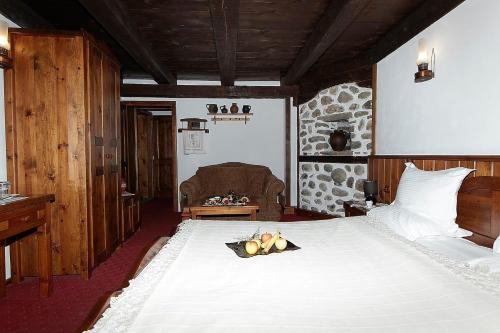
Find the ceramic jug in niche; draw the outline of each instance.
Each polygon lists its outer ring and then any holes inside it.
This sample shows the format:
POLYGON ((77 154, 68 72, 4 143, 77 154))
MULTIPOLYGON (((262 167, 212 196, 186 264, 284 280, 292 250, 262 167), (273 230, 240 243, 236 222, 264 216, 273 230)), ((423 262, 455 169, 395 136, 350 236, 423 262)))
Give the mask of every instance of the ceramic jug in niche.
POLYGON ((230 108, 231 113, 238 113, 239 109, 238 105, 236 104, 238 103, 232 103, 231 107, 230 108))
POLYGON ((249 105, 243 105, 242 110, 243 113, 250 113, 251 109, 251 106, 249 105))
POLYGON ((227 109, 226 105, 224 105, 220 107, 221 113, 228 113, 228 109, 227 109))
POLYGON ((216 113, 218 112, 218 108, 217 104, 206 104, 206 107, 209 113, 216 113))
POLYGON ((329 142, 331 146, 334 151, 341 151, 345 150, 347 143, 351 136, 349 132, 343 130, 336 129, 334 132, 330 134, 330 137, 329 142))

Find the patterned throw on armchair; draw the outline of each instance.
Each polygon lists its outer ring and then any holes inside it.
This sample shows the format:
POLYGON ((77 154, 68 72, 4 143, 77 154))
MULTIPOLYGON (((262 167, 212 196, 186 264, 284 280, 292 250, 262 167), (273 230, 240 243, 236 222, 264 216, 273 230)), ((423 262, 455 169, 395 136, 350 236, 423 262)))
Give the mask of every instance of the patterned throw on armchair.
POLYGON ((238 194, 245 194, 250 197, 251 202, 257 203, 260 207, 256 218, 260 220, 279 221, 281 216, 281 206, 278 202, 278 195, 284 190, 285 186, 283 182, 273 175, 269 168, 264 166, 233 162, 201 167, 197 170, 196 174, 180 184, 180 191, 184 197, 184 206, 194 206, 201 205, 208 197, 216 195, 222 195, 232 191, 238 194))

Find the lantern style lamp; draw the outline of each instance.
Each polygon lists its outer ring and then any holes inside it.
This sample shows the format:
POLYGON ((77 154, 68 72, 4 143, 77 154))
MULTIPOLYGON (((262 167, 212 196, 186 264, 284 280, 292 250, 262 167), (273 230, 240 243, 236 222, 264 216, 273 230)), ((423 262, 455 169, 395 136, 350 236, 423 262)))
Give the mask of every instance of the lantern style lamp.
POLYGON ((10 47, 10 45, 8 35, 8 26, 7 22, 3 21, 0 21, 0 68, 11 68, 12 66, 12 60, 9 55, 10 47))
POLYGON ((377 201, 378 191, 378 185, 377 181, 370 181, 366 180, 363 184, 364 193, 365 195, 366 201, 372 201, 374 205, 377 201))
POLYGON ((415 83, 424 82, 434 78, 434 71, 433 71, 435 56, 434 49, 432 49, 432 53, 430 59, 427 50, 427 45, 426 40, 423 38, 419 40, 418 47, 418 55, 417 62, 418 70, 415 74, 415 83), (430 68, 428 67, 430 63, 430 68))

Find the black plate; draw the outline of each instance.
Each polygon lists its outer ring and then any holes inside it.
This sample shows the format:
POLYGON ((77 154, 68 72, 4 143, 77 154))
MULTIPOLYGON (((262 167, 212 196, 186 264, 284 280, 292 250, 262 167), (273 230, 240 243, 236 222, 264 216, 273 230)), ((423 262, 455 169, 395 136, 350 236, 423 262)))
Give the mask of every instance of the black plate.
POLYGON ((236 255, 242 258, 248 258, 259 255, 266 255, 274 253, 279 253, 287 251, 292 251, 300 249, 301 248, 297 246, 291 242, 287 240, 287 245, 286 249, 281 251, 276 248, 275 245, 272 246, 268 253, 263 252, 263 249, 260 249, 256 254, 252 255, 248 254, 245 249, 245 245, 246 241, 235 242, 231 243, 225 243, 226 245, 236 253, 236 255))

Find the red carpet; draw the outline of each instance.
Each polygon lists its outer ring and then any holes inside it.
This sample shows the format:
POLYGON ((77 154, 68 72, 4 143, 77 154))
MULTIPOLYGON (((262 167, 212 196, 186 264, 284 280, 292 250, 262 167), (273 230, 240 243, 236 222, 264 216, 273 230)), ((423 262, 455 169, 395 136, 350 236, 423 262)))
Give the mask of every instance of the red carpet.
POLYGON ((91 309, 102 295, 108 291, 113 291, 119 288, 129 271, 136 262, 142 250, 159 236, 172 235, 180 221, 180 214, 173 212, 170 199, 157 199, 142 205, 142 228, 106 261, 95 269, 89 281, 84 281, 78 276, 63 276, 55 277, 54 284, 54 293, 48 299, 40 299, 38 293, 38 280, 34 278, 27 278, 20 284, 7 286, 7 297, 0 299, 0 332, 48 332, 53 333, 57 332, 70 333, 75 332, 82 323, 91 309))
MULTIPOLYGON (((103 294, 109 291, 115 291, 120 287, 129 271, 139 258, 142 250, 160 236, 168 236, 173 234, 180 220, 180 214, 173 212, 170 200, 162 199, 157 199, 142 205, 142 228, 108 259, 94 270, 90 281, 84 281, 78 276, 60 276, 54 278, 54 293, 48 299, 40 299, 38 293, 38 280, 34 278, 27 278, 20 284, 7 286, 7 297, 0 299, 0 333, 23 332, 71 333, 76 331, 84 321, 89 312, 103 294)), ((285 215, 282 221, 300 221, 308 218, 291 215, 285 215)))

